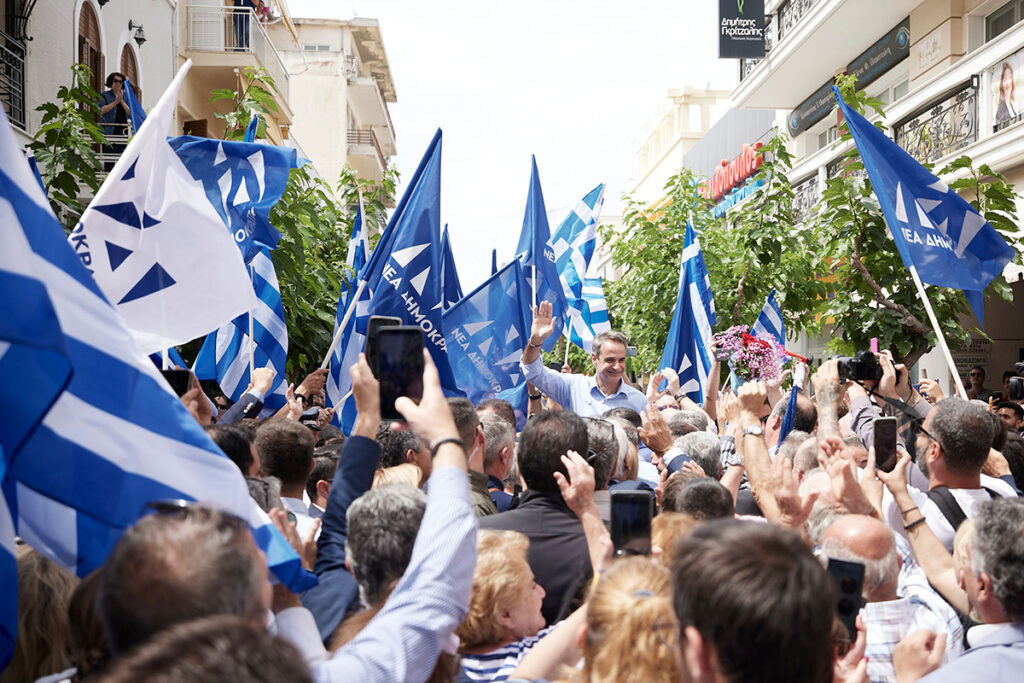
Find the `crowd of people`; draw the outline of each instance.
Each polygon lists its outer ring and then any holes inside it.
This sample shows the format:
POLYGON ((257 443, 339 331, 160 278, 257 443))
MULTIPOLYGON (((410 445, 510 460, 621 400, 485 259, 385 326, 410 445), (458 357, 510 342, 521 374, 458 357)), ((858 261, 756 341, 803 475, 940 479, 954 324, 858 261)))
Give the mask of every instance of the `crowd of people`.
POLYGON ((17 547, 19 614, 16 653, 0 681, 587 681, 739 681, 808 682, 1015 680, 1024 665, 1024 450, 1020 404, 988 400, 980 377, 971 400, 945 396, 934 379, 911 386, 907 369, 879 353, 880 380, 843 381, 839 360, 824 361, 801 390, 753 381, 720 391, 717 360, 701 405, 688 398, 672 368, 655 373, 644 392, 626 378, 626 337, 607 331, 593 340, 593 375, 558 372, 541 363, 540 346, 556 330, 547 304, 537 308, 521 365, 530 386, 530 416, 519 432, 514 407, 498 398, 479 403, 444 396, 429 353, 424 352, 423 399, 395 401, 402 421, 382 421, 378 382, 363 356, 350 370, 358 415, 350 434, 341 434, 322 405, 324 372, 314 372, 288 391, 289 404, 277 417, 257 419, 273 371, 257 369, 244 400, 216 411, 196 386, 181 398, 246 479, 253 499, 267 512, 320 583, 301 595, 269 580, 266 563, 245 522, 218 510, 215 502, 154 501, 151 512, 125 533, 103 566, 80 580, 24 544, 17 547), (615 546, 609 530, 617 500, 626 495, 651 497, 650 553, 615 546), (886 415, 898 419, 898 461, 877 467, 872 424, 886 415), (830 567, 856 568, 853 578, 830 567))

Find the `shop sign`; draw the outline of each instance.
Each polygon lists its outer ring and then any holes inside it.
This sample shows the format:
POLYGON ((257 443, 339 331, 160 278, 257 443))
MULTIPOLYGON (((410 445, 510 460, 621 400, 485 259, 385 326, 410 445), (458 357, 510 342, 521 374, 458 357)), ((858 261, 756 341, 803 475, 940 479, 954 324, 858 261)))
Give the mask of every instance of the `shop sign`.
POLYGON ((728 192, 739 185, 756 172, 763 162, 762 155, 757 151, 762 147, 762 143, 757 142, 752 145, 743 144, 741 154, 730 162, 723 160, 713 177, 700 185, 699 191, 702 196, 713 201, 717 202, 728 192))
POLYGON ((765 56, 765 23, 764 0, 719 0, 720 11, 719 28, 719 58, 759 58, 765 56))

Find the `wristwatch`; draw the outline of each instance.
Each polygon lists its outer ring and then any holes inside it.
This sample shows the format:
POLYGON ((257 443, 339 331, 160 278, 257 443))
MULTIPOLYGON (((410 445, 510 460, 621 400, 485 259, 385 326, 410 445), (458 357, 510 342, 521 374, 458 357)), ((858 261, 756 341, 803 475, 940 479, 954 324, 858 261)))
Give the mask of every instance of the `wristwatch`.
POLYGON ((759 425, 755 425, 744 428, 740 434, 744 436, 748 435, 763 436, 764 432, 763 428, 759 425))

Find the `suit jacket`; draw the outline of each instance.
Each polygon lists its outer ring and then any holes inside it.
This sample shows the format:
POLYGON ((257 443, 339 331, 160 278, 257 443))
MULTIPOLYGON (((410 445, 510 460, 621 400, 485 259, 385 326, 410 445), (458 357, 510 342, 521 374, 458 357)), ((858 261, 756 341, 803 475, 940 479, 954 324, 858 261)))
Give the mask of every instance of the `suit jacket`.
POLYGON ((480 529, 514 530, 525 534, 530 541, 528 560, 537 582, 546 592, 542 605, 542 612, 548 624, 553 624, 567 616, 581 600, 583 590, 593 575, 586 539, 580 521, 565 503, 558 491, 545 491, 528 489, 522 493, 518 508, 479 519, 480 529))
POLYGON ((301 594, 302 603, 313 614, 322 639, 326 641, 341 622, 350 609, 358 607, 358 585, 345 566, 345 542, 347 534, 347 510, 354 500, 370 490, 381 453, 379 443, 366 437, 356 436, 347 439, 344 445, 322 520, 314 571, 319 580, 319 585, 301 594))
POLYGON ((254 418, 258 417, 264 405, 262 401, 254 395, 247 392, 240 397, 239 401, 232 405, 217 421, 218 424, 229 425, 236 424, 245 418, 254 418))
POLYGON ((1021 680, 1021 673, 1024 669, 1024 623, 1015 623, 1006 625, 983 639, 962 655, 930 674, 920 679, 921 683, 958 683, 962 681, 983 680, 987 683, 1001 683, 1021 680))

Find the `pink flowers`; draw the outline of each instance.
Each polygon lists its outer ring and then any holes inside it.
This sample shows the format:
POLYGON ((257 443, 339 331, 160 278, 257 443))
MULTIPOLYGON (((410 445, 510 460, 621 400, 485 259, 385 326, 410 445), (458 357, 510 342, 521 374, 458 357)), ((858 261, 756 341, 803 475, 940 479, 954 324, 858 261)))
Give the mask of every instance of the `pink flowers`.
POLYGON ((723 332, 715 335, 713 340, 716 346, 716 358, 727 361, 735 374, 746 380, 762 380, 769 382, 778 379, 782 369, 782 365, 786 358, 786 351, 772 336, 762 337, 751 335, 747 325, 736 325, 723 332))

